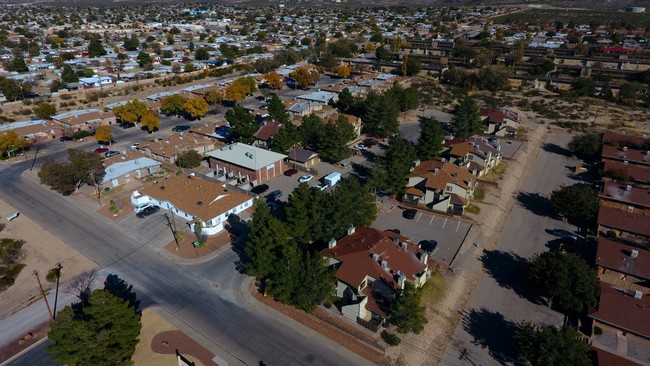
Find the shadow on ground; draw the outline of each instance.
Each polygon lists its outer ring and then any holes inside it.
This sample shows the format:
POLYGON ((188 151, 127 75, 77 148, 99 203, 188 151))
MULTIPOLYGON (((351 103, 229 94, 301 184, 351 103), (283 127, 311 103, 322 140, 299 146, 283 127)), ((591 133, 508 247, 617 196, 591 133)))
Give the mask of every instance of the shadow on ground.
POLYGON ((490 355, 498 362, 503 365, 507 364, 511 364, 519 358, 515 346, 514 335, 518 328, 516 323, 505 319, 502 313, 497 312, 493 312, 485 308, 473 309, 463 314, 462 324, 465 331, 473 337, 472 343, 488 349, 490 355))
POLYGON ((556 214, 550 199, 537 193, 523 192, 519 192, 516 197, 516 198, 520 205, 534 214, 538 216, 542 216, 547 217, 556 218, 556 214))
POLYGON ((572 156, 572 152, 569 150, 563 147, 553 143, 546 143, 542 146, 543 150, 547 152, 565 156, 569 157, 572 156))
POLYGON ((536 304, 540 304, 541 302, 539 297, 532 288, 530 283, 527 279, 529 261, 513 252, 507 252, 496 250, 485 250, 481 258, 485 271, 503 288, 513 290, 517 295, 530 301, 536 304))

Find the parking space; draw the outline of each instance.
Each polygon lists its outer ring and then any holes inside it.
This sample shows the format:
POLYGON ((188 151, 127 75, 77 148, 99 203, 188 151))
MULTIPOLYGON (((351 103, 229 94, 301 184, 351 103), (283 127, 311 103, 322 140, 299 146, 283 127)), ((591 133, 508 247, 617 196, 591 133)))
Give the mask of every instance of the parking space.
POLYGON ((506 158, 515 159, 517 154, 521 149, 525 149, 525 141, 514 140, 505 138, 498 138, 499 143, 501 146, 501 152, 503 157, 506 158))
MULTIPOLYGON (((418 244, 421 240, 437 240, 438 246, 432 256, 436 260, 449 265, 454 256, 460 247, 472 224, 467 222, 443 215, 438 215, 428 212, 419 211, 413 219, 407 219, 403 217, 403 210, 394 205, 390 211, 386 212, 379 212, 373 226, 382 229, 398 229, 402 235, 409 237, 414 244, 418 244)), ((391 207, 391 203, 387 203, 384 207, 391 207)))
MULTIPOLYGON (((116 223, 119 229, 128 233, 132 236, 138 238, 141 243, 150 243, 165 244, 173 239, 169 226, 168 221, 165 215, 167 213, 171 222, 172 218, 170 213, 162 209, 160 211, 144 218, 137 218, 134 212, 130 212, 128 215, 116 223)), ((177 217, 175 217, 177 230, 183 230, 187 232, 190 231, 185 222, 177 217)), ((126 210, 132 211, 133 207, 130 203, 123 208, 126 210)))

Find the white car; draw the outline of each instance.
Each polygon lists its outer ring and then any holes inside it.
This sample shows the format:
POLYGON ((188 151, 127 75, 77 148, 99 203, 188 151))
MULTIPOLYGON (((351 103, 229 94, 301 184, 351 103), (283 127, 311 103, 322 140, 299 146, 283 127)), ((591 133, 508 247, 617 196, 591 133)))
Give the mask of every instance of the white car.
POLYGON ((314 178, 313 177, 312 175, 303 175, 297 180, 301 183, 305 183, 310 181, 314 178))
POLYGON ((361 144, 356 144, 358 145, 354 145, 354 148, 358 150, 367 150, 367 147, 365 145, 361 144))
POLYGON ((149 207, 154 206, 150 203, 142 203, 144 204, 140 204, 136 206, 135 205, 134 211, 135 213, 139 213, 143 211, 145 209, 149 207))
POLYGON ((311 189, 323 191, 329 186, 326 185, 318 185, 311 187, 311 189))

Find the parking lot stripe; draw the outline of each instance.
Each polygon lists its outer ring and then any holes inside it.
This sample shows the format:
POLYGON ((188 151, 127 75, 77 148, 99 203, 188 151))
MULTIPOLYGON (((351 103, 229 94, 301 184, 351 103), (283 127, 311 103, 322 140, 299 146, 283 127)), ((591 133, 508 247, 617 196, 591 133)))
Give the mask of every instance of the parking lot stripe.
POLYGON ((419 222, 419 220, 422 216, 422 213, 420 212, 418 217, 416 221, 417 222, 419 222))
POLYGON ((435 217, 435 216, 432 215, 429 225, 431 225, 435 217))
POLYGON ((443 230, 444 229, 447 222, 448 218, 445 218, 444 222, 442 226, 443 230))
POLYGON ((461 223, 459 219, 457 226, 457 227, 455 231, 458 232, 460 224, 461 223))

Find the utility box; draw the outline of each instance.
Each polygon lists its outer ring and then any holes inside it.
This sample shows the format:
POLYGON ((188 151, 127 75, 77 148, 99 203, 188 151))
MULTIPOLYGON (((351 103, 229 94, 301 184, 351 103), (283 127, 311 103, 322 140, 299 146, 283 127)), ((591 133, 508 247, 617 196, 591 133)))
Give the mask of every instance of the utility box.
POLYGON ((338 183, 341 179, 342 178, 340 173, 336 172, 332 172, 323 178, 323 183, 329 187, 332 187, 338 183))

